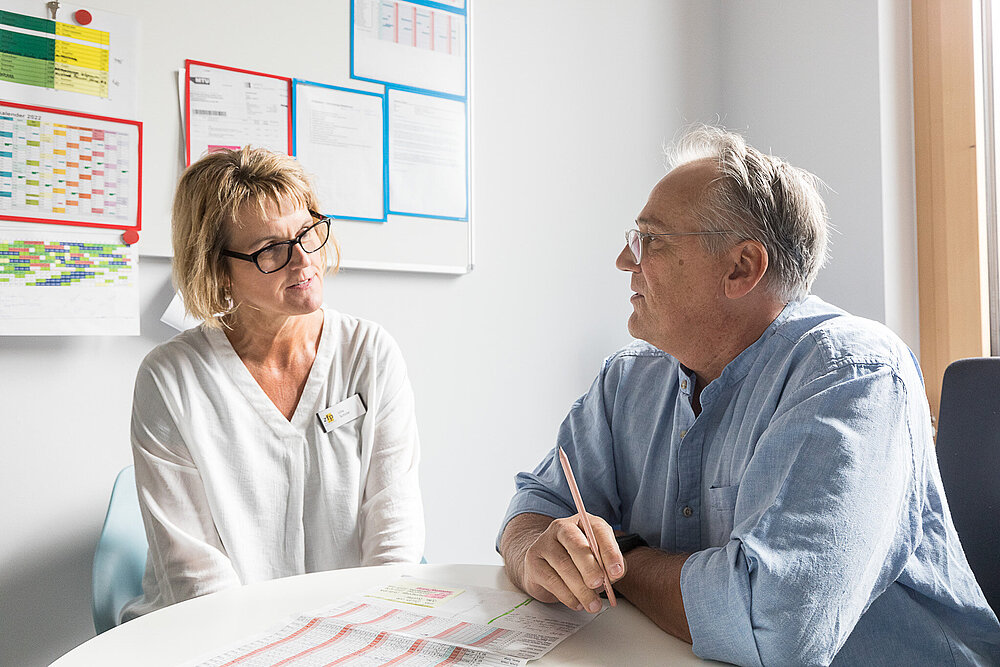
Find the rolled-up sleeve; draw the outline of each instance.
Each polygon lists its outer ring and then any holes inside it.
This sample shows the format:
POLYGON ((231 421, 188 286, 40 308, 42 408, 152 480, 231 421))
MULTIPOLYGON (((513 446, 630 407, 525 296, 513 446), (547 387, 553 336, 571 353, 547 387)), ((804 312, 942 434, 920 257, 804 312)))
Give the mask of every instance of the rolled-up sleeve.
POLYGON ((847 639, 863 612, 900 574, 919 537, 918 517, 912 516, 914 467, 913 446, 909 427, 912 409, 907 387, 891 367, 879 364, 845 363, 790 392, 760 438, 738 487, 732 533, 726 545, 698 551, 688 558, 682 570, 681 588, 696 655, 743 665, 828 664, 847 639))

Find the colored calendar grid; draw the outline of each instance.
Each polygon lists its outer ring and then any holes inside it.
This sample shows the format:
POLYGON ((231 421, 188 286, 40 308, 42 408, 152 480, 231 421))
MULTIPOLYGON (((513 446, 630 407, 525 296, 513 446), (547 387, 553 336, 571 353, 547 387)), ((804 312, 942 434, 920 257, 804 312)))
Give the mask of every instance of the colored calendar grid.
POLYGON ((32 215, 42 217, 51 214, 94 216, 109 222, 128 222, 133 214, 127 193, 131 175, 131 160, 129 136, 122 132, 46 121, 36 114, 0 114, 0 213, 30 211, 32 215))
POLYGON ((38 287, 83 286, 102 286, 128 283, 132 273, 134 259, 125 245, 78 242, 0 240, 0 285, 38 287))
MULTIPOLYGON (((450 55, 463 56, 460 28, 460 18, 451 12, 439 11, 423 6, 397 2, 393 0, 380 0, 378 8, 378 36, 380 40, 450 55)), ((365 16, 367 12, 357 12, 356 20, 363 22, 370 19, 365 16)))
POLYGON ((16 29, 0 29, 0 80, 23 84, 81 93, 108 98, 110 33, 6 11, 0 11, 0 24, 16 29), (99 46, 78 43, 81 41, 91 42, 99 46))

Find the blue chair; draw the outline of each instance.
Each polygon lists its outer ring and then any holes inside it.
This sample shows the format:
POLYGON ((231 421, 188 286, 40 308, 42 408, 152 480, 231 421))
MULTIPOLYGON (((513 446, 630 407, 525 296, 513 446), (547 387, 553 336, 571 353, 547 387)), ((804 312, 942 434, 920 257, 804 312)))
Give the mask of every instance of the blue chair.
POLYGON ((954 523, 971 568, 991 607, 1000 613, 1000 499, 1000 357, 962 359, 950 364, 944 374, 937 432, 936 449, 942 479, 954 523))
POLYGON ((142 593, 142 579, 147 558, 148 546, 141 517, 135 483, 134 466, 128 466, 119 473, 114 484, 108 509, 93 560, 92 581, 92 613, 96 633, 100 634, 118 625, 119 614, 126 603, 142 593))

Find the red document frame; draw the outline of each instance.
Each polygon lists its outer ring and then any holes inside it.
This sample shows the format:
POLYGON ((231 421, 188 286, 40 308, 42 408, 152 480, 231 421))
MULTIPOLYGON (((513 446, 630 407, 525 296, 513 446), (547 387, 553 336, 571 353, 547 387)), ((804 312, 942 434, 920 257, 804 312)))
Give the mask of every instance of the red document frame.
POLYGON ((190 167, 191 161, 191 107, 190 100, 191 74, 190 69, 192 65, 218 69, 250 75, 275 79, 285 82, 287 87, 288 112, 287 123, 287 143, 285 150, 288 155, 292 154, 293 119, 292 100, 292 78, 268 74, 250 70, 187 59, 185 63, 185 107, 184 111, 185 137, 185 164, 190 167))
POLYGON ((34 223, 67 225, 92 228, 115 229, 125 230, 126 243, 134 243, 138 238, 138 233, 141 229, 142 191, 142 122, 101 116, 79 112, 0 100, 1 106, 36 112, 97 121, 115 124, 134 126, 138 132, 136 177, 137 181, 135 216, 134 224, 57 219, 38 216, 23 216, 11 215, 0 212, 0 220, 34 223))

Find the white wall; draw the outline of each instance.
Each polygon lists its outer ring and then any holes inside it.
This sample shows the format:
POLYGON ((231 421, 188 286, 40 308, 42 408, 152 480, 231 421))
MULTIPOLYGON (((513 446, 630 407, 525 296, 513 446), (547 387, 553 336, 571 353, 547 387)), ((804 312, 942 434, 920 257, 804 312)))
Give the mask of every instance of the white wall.
MULTIPOLYGON (((647 0, 612 3, 594 0, 477 0, 475 8, 473 67, 474 216, 476 223, 476 268, 465 277, 345 271, 327 284, 327 301, 333 307, 381 322, 396 336, 406 356, 417 399, 424 453, 422 479, 428 522, 426 557, 431 561, 499 563, 492 542, 518 470, 531 467, 551 447, 559 423, 572 401, 588 387, 603 358, 626 341, 627 281, 612 267, 625 229, 662 173, 661 143, 687 122, 721 117, 730 127, 749 127, 751 140, 817 172, 838 190, 829 207, 842 235, 835 240, 833 260, 818 285, 821 295, 860 313, 883 320, 887 312, 882 143, 885 122, 880 85, 879 13, 860 0, 848 7, 792 2, 737 3, 647 0)), ((42 665, 92 635, 89 602, 89 564, 114 474, 129 462, 128 417, 134 371, 145 352, 172 334, 157 319, 170 298, 169 267, 164 260, 144 259, 140 264, 143 336, 136 338, 0 338, 0 417, 7 460, 0 475, 0 665, 42 665)), ((254 16, 247 3, 227 0, 234 20, 254 16)), ((102 0, 94 5, 128 12, 125 0, 102 0)), ((157 123, 155 106, 143 118, 150 132, 157 123)), ((146 87, 168 85, 165 76, 145 82, 146 87)), ((289 12, 309 4, 288 0, 289 12)))
POLYGON ((725 3, 720 13, 722 117, 727 126, 744 131, 750 142, 818 175, 830 189, 825 196, 833 228, 830 263, 815 281, 814 292, 829 301, 859 315, 888 323, 914 350, 918 351, 912 114, 909 6, 900 0, 849 0, 833 3, 757 0, 753 2, 725 3))

